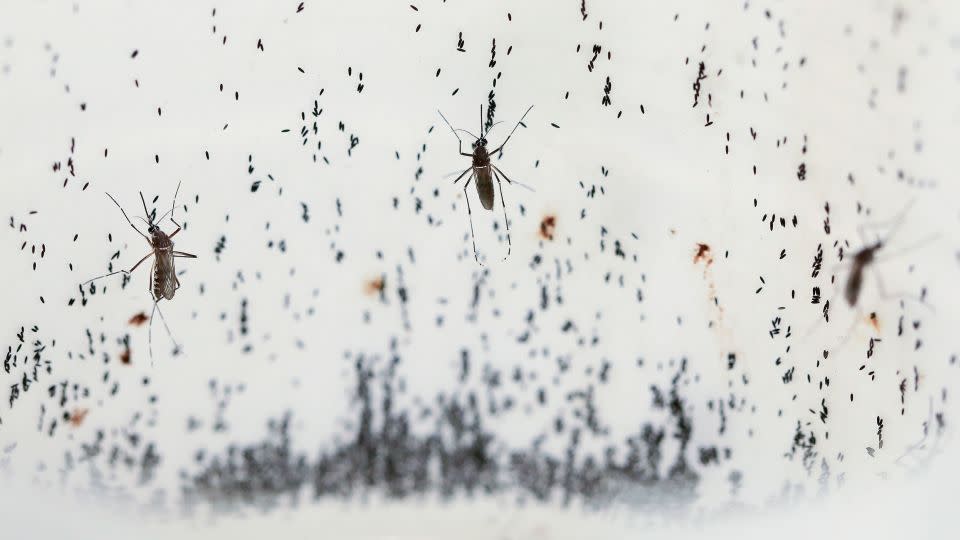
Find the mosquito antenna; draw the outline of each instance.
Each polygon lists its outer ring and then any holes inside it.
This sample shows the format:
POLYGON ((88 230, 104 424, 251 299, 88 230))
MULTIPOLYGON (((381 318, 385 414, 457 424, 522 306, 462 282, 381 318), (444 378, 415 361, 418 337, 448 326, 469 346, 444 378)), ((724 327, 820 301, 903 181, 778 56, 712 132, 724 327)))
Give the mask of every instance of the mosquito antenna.
POLYGON ((483 122, 483 105, 481 102, 480 107, 480 132, 482 135, 484 131, 483 122))
POLYGON ((874 262, 880 262, 888 260, 923 247, 939 239, 941 235, 940 233, 934 233, 919 241, 890 253, 884 253, 884 256, 877 258, 874 262))
POLYGON ((467 130, 459 128, 458 128, 454 131, 460 131, 464 132, 468 134, 472 137, 477 140, 479 140, 479 137, 478 137, 467 130))
POLYGON ((493 127, 497 126, 496 125, 504 123, 504 121, 498 121, 491 124, 490 129, 487 129, 486 132, 486 136, 488 136, 493 127))
POLYGON ((494 154, 500 151, 506 144, 510 139, 516 130, 522 123, 527 114, 532 110, 533 106, 532 104, 524 114, 510 133, 504 142, 495 150, 490 153, 494 154))
POLYGON ((113 196, 105 192, 107 195, 115 204, 121 211, 128 222, 135 231, 142 236, 150 243, 150 239, 138 229, 134 226, 125 212, 125 210, 119 204, 113 196))
POLYGON ((910 200, 904 208, 899 213, 895 219, 894 225, 888 233, 886 238, 882 241, 884 245, 888 244, 893 237, 899 230, 904 221, 907 214, 915 202, 916 198, 910 200))

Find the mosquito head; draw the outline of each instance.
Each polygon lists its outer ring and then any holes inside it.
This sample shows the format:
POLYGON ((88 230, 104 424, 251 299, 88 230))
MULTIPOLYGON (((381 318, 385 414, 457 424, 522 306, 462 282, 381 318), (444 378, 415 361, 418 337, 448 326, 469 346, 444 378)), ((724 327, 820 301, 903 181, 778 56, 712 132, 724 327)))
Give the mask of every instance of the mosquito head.
POLYGON ((473 144, 474 149, 486 147, 487 143, 487 141, 484 136, 476 140, 473 144))
POLYGON ((883 246, 883 241, 878 241, 874 244, 866 247, 857 252, 854 256, 855 264, 862 267, 870 264, 873 260, 877 251, 883 246))

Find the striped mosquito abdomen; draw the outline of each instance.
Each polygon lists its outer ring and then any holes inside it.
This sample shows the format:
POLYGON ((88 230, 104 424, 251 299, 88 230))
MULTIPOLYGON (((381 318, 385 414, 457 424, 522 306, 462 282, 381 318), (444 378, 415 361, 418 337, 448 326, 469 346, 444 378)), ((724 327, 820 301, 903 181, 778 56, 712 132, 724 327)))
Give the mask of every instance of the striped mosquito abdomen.
POLYGON ((173 252, 173 242, 163 231, 157 230, 152 233, 152 243, 154 247, 155 257, 152 276, 152 294, 155 300, 162 298, 170 300, 174 297, 177 288, 173 252))

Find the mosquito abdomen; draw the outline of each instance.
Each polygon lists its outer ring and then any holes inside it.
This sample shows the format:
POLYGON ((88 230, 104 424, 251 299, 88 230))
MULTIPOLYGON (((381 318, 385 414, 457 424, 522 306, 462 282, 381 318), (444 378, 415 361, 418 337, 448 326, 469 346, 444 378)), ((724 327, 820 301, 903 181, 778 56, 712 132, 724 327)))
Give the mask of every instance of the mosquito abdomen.
POLYGON ((492 210, 494 202, 494 188, 489 167, 476 169, 476 185, 479 198, 483 207, 488 210, 492 210))
POLYGON ((855 266, 851 271, 845 287, 844 294, 845 299, 851 307, 856 305, 862 287, 863 273, 863 266, 855 266))
POLYGON ((153 286, 153 295, 155 300, 162 298, 169 300, 173 299, 176 289, 175 267, 172 252, 168 249, 158 249, 156 252, 156 261, 154 265, 153 286))

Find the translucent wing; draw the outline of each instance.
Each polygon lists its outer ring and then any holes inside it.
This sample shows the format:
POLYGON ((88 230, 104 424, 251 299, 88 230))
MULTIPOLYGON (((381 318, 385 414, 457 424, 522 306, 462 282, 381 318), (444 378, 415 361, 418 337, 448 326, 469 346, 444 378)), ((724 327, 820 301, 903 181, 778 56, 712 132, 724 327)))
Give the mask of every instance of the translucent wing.
POLYGON ((161 298, 165 298, 169 300, 174 297, 176 289, 176 278, 175 273, 174 258, 170 249, 158 250, 153 269, 152 291, 155 301, 161 298))

